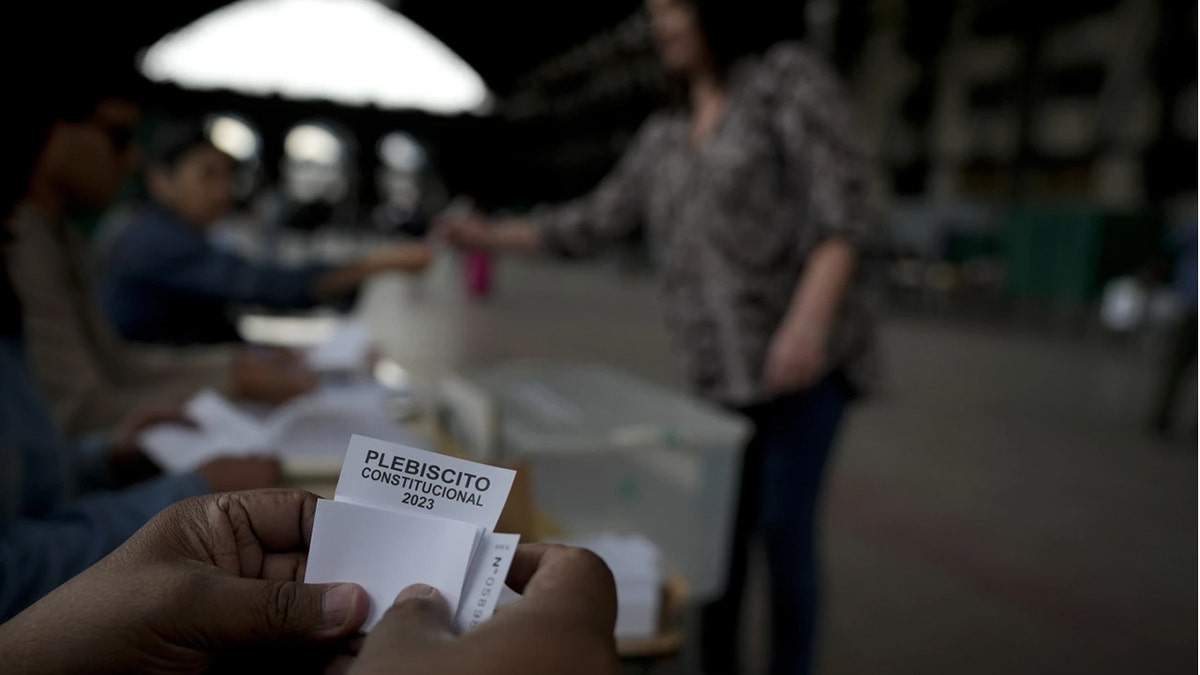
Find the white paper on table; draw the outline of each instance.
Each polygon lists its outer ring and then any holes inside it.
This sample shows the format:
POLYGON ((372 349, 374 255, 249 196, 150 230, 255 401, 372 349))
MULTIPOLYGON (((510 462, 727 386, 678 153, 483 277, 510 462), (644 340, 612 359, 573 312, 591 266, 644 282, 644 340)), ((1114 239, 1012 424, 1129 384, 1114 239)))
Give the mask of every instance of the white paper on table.
POLYGON ((190 470, 217 456, 254 454, 267 451, 270 445, 269 435, 259 422, 236 408, 213 390, 207 389, 194 396, 185 407, 185 413, 196 424, 195 428, 172 424, 159 424, 145 431, 139 436, 139 444, 156 464, 169 473, 177 473, 190 470))
POLYGON ((397 392, 369 379, 364 378, 348 382, 325 383, 316 391, 281 408, 267 419, 267 427, 282 460, 291 471, 333 474, 340 470, 347 445, 355 433, 407 445, 414 444, 413 436, 402 424, 393 419, 390 404, 397 392))
POLYGON ((366 363, 372 340, 370 331, 366 323, 358 320, 341 322, 328 341, 310 348, 306 354, 306 363, 312 370, 320 372, 343 371, 350 371, 362 368, 366 363))
POLYGON ((408 585, 422 583, 435 587, 453 608, 459 605, 472 556, 483 533, 483 528, 467 522, 436 518, 336 501, 318 500, 305 576, 306 583, 353 582, 363 587, 370 598, 370 608, 364 630, 369 631, 389 608, 397 594, 408 585))
POLYGON ((174 425, 157 425, 140 434, 139 442, 154 462, 171 474, 188 471, 218 456, 276 453, 285 464, 305 470, 317 468, 334 471, 340 466, 343 456, 342 449, 354 433, 366 433, 394 441, 405 442, 411 439, 405 428, 391 418, 388 403, 395 392, 369 379, 360 379, 349 382, 323 384, 318 390, 280 407, 263 419, 249 414, 210 389, 199 393, 186 405, 185 412, 198 425, 195 429, 174 425))
POLYGON ((268 434, 260 421, 242 411, 214 390, 206 388, 190 400, 185 409, 187 416, 210 435, 249 445, 264 446, 269 442, 268 434))
POLYGON ((361 436, 355 434, 350 441, 335 492, 335 499, 380 508, 409 511, 482 525, 489 532, 494 529, 512 486, 515 471, 469 461, 361 436))
POLYGON ((183 426, 162 424, 154 427, 142 433, 139 438, 139 444, 154 463, 167 473, 181 473, 189 471, 208 460, 221 454, 222 450, 216 442, 201 431, 183 426))
POLYGON ((457 607, 453 624, 455 631, 461 633, 490 618, 497 607, 521 535, 485 532, 481 539, 466 579, 461 600, 457 607))

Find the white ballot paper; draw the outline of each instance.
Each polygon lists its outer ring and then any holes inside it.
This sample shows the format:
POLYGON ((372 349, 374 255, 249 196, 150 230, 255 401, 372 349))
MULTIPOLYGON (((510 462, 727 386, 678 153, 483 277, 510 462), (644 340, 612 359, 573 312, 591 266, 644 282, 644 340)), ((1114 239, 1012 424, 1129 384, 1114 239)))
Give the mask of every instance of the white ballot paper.
POLYGON ((335 470, 341 457, 329 454, 357 431, 403 441, 410 437, 404 428, 391 419, 388 403, 391 392, 373 381, 363 379, 349 382, 323 384, 317 391, 298 398, 265 416, 257 416, 229 401, 211 389, 200 392, 187 403, 184 411, 196 424, 195 428, 162 423, 142 432, 138 441, 154 462, 170 474, 188 471, 215 457, 232 455, 277 454, 291 469, 304 470, 313 468, 335 470))
POLYGON ((333 501, 321 500, 315 518, 305 579, 311 583, 350 581, 364 586, 372 602, 364 630, 370 630, 386 611, 397 593, 409 584, 425 583, 438 589, 455 610, 454 628, 464 631, 492 615, 520 535, 492 533, 511 488, 516 472, 356 435, 351 438, 333 501))
POLYGON ((371 331, 363 321, 351 320, 340 323, 328 341, 311 347, 306 353, 305 359, 308 366, 315 371, 320 372, 353 371, 363 368, 367 361, 372 341, 371 331))

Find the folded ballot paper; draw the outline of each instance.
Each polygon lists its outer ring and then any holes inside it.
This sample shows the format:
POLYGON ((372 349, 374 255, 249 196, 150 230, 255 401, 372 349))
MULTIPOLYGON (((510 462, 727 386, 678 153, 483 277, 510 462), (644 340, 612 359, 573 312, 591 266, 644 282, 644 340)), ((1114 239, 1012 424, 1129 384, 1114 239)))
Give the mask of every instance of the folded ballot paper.
POLYGON ((342 457, 339 449, 356 431, 405 443, 411 436, 392 418, 388 406, 394 392, 373 381, 365 380, 324 384, 315 392, 295 400, 266 415, 256 415, 249 409, 232 403, 213 390, 201 391, 186 404, 185 413, 196 424, 195 428, 169 424, 157 425, 140 434, 139 443, 153 461, 167 472, 175 473, 188 471, 218 456, 262 454, 275 454, 293 470, 336 470, 342 457))
POLYGON ((351 438, 333 500, 318 501, 305 577, 308 583, 356 582, 368 592, 371 604, 364 630, 371 630, 404 587, 418 582, 435 587, 455 609, 453 625, 459 633, 490 617, 501 594, 520 535, 493 533, 516 472, 357 435, 351 438))

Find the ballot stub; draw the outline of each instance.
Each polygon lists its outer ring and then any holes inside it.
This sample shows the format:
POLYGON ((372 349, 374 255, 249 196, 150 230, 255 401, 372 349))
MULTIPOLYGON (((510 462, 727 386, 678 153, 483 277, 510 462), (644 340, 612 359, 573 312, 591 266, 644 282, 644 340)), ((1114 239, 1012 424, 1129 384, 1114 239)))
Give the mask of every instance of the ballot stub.
POLYGON ((461 633, 492 616, 519 541, 519 535, 492 533, 516 475, 514 471, 355 435, 351 439, 333 500, 320 500, 314 522, 305 579, 306 583, 353 582, 363 586, 372 601, 364 631, 373 628, 401 589, 416 582, 436 587, 454 610, 453 627, 461 633))
POLYGON ((490 617, 496 609, 520 538, 518 534, 511 534, 489 532, 482 535, 471 569, 468 573, 454 619, 453 626, 456 632, 462 633, 490 617))

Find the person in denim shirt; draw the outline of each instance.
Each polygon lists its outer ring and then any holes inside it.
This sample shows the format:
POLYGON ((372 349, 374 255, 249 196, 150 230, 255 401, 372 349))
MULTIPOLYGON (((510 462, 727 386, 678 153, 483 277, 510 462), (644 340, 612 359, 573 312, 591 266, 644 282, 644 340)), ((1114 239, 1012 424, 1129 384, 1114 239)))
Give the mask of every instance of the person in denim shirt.
POLYGON ((13 241, 9 226, 14 204, 23 197, 28 177, 53 124, 62 114, 62 103, 44 96, 13 112, 0 169, 0 265, 0 622, 5 621, 112 551, 163 508, 179 500, 209 492, 273 486, 280 480, 277 461, 247 458, 213 460, 191 473, 153 478, 128 487, 120 487, 129 478, 121 468, 141 464, 140 479, 149 467, 134 445, 140 428, 163 416, 137 414, 111 432, 74 440, 63 437, 26 364, 22 309, 9 277, 7 261, 13 241))
POLYGON ((276 310, 302 309, 350 298, 362 283, 376 274, 389 271, 419 272, 431 261, 427 244, 406 243, 384 246, 361 259, 341 267, 321 265, 287 266, 265 262, 251 261, 217 247, 209 241, 208 232, 230 209, 234 159, 214 146, 200 125, 167 126, 152 143, 146 181, 152 202, 110 242, 103 256, 102 294, 106 309, 121 335, 128 340, 179 345, 229 342, 239 340, 230 312, 235 305, 251 305, 276 310))

